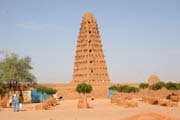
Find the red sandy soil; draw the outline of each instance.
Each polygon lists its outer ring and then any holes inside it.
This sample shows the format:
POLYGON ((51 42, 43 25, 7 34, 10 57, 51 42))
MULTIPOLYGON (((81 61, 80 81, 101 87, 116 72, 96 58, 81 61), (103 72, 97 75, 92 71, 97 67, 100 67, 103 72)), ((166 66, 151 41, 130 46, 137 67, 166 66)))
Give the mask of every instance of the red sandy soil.
POLYGON ((166 115, 162 115, 158 113, 150 112, 146 113, 144 113, 136 115, 133 115, 129 117, 123 118, 125 119, 119 119, 122 120, 180 120, 179 118, 176 118, 170 117, 166 115))
POLYGON ((126 108, 119 106, 111 104, 109 99, 95 99, 94 101, 88 100, 90 105, 93 108, 87 109, 78 109, 77 106, 78 100, 66 100, 60 101, 60 104, 55 107, 54 107, 49 110, 40 110, 36 111, 35 108, 35 104, 25 104, 24 107, 24 111, 20 112, 13 112, 13 108, 6 108, 2 110, 0 110, 0 120, 180 120, 180 106, 179 104, 178 107, 171 107, 173 108, 168 107, 164 107, 156 105, 151 105, 140 102, 139 101, 139 106, 136 108, 126 108), (179 118, 179 119, 175 119, 175 118, 179 118))

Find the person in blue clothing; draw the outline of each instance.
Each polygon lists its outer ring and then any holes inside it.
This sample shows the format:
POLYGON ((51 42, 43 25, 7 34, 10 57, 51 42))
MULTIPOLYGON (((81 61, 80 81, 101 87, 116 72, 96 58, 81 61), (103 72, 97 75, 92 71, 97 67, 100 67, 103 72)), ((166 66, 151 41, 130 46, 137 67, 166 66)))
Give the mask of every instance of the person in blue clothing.
POLYGON ((13 97, 14 110, 14 112, 17 112, 19 109, 19 102, 16 94, 14 94, 13 97))

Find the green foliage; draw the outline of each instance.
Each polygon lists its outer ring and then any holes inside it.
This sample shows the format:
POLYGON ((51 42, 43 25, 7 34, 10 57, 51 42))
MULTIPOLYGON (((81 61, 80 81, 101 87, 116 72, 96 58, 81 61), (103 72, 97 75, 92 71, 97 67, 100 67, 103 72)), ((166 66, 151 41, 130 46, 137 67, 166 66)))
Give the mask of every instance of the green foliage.
POLYGON ((4 94, 8 91, 7 90, 3 89, 4 88, 0 88, 0 94, 4 94))
POLYGON ((47 87, 41 85, 37 85, 39 86, 36 86, 36 90, 39 92, 43 93, 47 93, 46 92, 47 87))
POLYGON ((117 88, 118 87, 114 85, 108 88, 111 89, 116 90, 117 88))
POLYGON ((84 93, 82 94, 89 93, 92 91, 92 86, 89 84, 83 83, 81 83, 76 86, 76 91, 79 93, 84 93))
POLYGON ((56 93, 58 91, 56 89, 50 88, 47 87, 42 85, 37 85, 39 86, 36 86, 37 91, 42 93, 46 93, 52 95, 56 93))
POLYGON ((165 87, 169 90, 180 90, 180 84, 171 82, 169 82, 165 84, 165 87))
POLYGON ((177 89, 180 90, 180 82, 177 86, 177 89))
POLYGON ((108 89, 112 89, 115 90, 119 92, 131 93, 135 93, 139 91, 139 89, 135 87, 132 87, 127 85, 123 85, 121 86, 112 86, 108 89))
POLYGON ((131 92, 135 93, 139 91, 139 89, 135 87, 132 87, 127 85, 123 85, 123 86, 118 87, 117 91, 122 92, 129 93, 133 93, 131 92))
MULTIPOLYGON (((150 86, 148 85, 150 84, 145 83, 141 83, 139 86, 139 88, 143 89, 146 88, 150 87, 150 89, 154 90, 158 90, 164 87, 168 89, 169 90, 180 90, 180 83, 176 83, 170 82, 166 83, 162 82, 159 82, 154 84, 150 86)), ((127 85, 123 85, 125 86, 112 86, 108 89, 112 89, 115 90, 119 92, 124 92, 128 93, 133 92, 138 92, 139 90, 139 89, 135 87, 131 87, 127 85)))
POLYGON ((35 80, 35 76, 31 73, 30 72, 30 71, 32 68, 30 64, 31 62, 31 58, 29 57, 19 58, 16 54, 12 54, 8 56, 6 56, 6 58, 1 61, 0 62, 0 82, 4 84, 8 84, 10 88, 15 89, 15 87, 19 86, 21 84, 31 84, 36 82, 35 80))
POLYGON ((46 93, 52 95, 56 93, 57 91, 57 90, 52 88, 48 88, 46 91, 46 93))
POLYGON ((165 83, 163 82, 159 82, 154 84, 150 87, 152 90, 158 90, 164 87, 165 87, 165 83))
POLYGON ((149 87, 149 84, 147 83, 141 83, 140 85, 139 83, 139 88, 144 89, 149 87))

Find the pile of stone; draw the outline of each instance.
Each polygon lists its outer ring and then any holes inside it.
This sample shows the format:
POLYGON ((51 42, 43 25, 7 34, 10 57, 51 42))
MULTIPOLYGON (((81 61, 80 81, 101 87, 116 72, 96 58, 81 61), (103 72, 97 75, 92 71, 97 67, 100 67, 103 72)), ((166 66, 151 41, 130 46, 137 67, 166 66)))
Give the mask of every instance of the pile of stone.
POLYGON ((55 98, 50 98, 46 100, 42 103, 38 104, 35 106, 35 110, 47 110, 52 107, 55 106, 56 106, 57 102, 55 98))
POLYGON ((173 102, 173 101, 167 99, 154 97, 148 96, 143 96, 142 99, 143 102, 148 103, 152 105, 157 105, 171 107, 176 107, 178 105, 177 102, 173 102))
POLYGON ((142 99, 143 102, 148 103, 153 105, 157 105, 158 103, 158 98, 156 97, 147 96, 143 96, 142 99))
POLYGON ((174 102, 180 102, 180 96, 174 93, 169 94, 166 98, 167 99, 168 99, 174 102))
POLYGON ((166 99, 159 99, 158 101, 158 105, 162 106, 171 107, 177 107, 177 103, 175 102, 170 101, 166 99))
POLYGON ((123 106, 127 108, 132 107, 130 108, 138 107, 138 103, 135 101, 133 101, 131 95, 127 93, 116 93, 112 96, 111 101, 112 102, 110 103, 115 104, 119 106, 123 106))

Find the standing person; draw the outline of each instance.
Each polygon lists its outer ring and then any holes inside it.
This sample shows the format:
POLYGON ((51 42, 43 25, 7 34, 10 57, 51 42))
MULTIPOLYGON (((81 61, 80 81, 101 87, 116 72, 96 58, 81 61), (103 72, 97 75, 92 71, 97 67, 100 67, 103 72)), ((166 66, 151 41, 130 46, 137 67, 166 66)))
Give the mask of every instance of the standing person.
POLYGON ((19 110, 22 111, 23 107, 24 98, 23 97, 22 93, 20 93, 19 98, 19 110))
POLYGON ((17 112, 19 108, 19 104, 18 99, 15 93, 13 96, 14 111, 15 112, 17 112))

